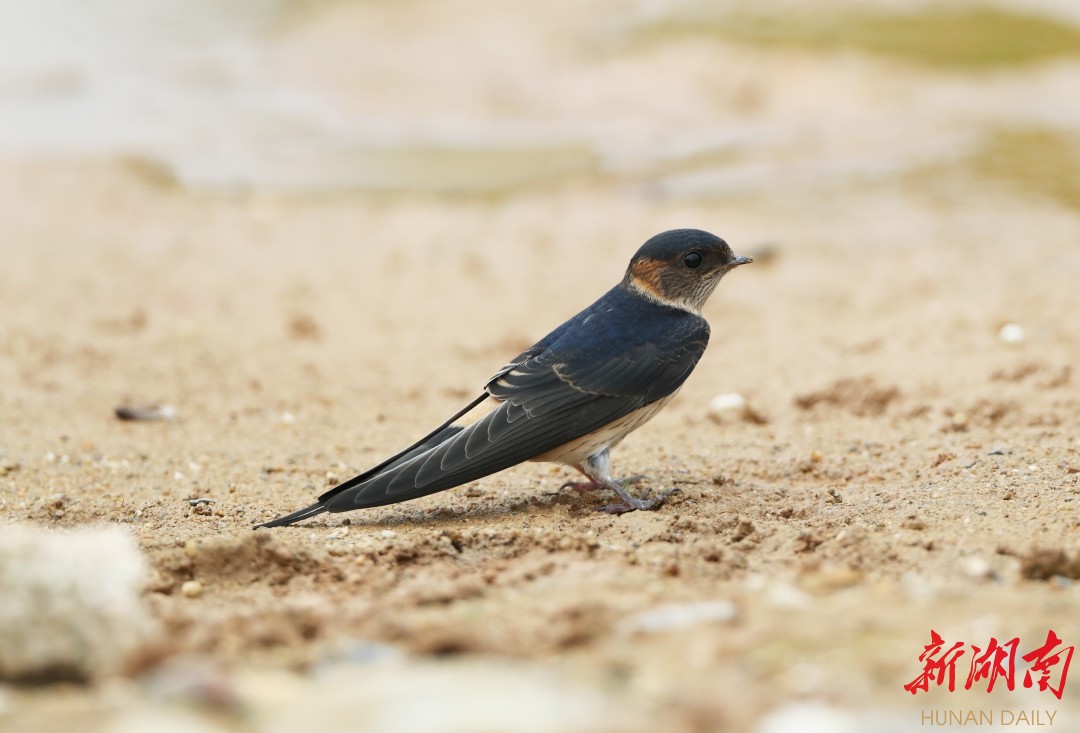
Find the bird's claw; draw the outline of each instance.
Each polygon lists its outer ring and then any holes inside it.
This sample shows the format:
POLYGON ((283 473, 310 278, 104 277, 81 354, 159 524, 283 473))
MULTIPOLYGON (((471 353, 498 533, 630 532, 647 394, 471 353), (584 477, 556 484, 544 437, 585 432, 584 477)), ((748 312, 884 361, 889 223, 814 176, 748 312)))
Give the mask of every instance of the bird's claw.
POLYGON ((640 497, 634 497, 624 490, 626 488, 619 486, 622 490, 617 492, 623 500, 621 503, 606 505, 600 508, 600 511, 614 515, 619 515, 634 511, 644 511, 653 510, 661 506, 669 496, 680 490, 676 488, 666 489, 649 499, 650 490, 646 489, 640 497))

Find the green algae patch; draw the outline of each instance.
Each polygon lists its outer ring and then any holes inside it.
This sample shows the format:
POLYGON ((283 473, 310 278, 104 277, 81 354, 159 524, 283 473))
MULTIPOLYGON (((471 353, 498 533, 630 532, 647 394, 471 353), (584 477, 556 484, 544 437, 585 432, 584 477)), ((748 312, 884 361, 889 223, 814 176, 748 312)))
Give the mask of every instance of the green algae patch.
POLYGON ((1044 15, 987 7, 951 8, 932 8, 912 13, 891 13, 864 11, 837 14, 772 16, 739 13, 723 15, 702 7, 675 12, 649 24, 652 31, 712 32, 733 40, 761 45, 788 46, 818 50, 849 49, 937 67, 965 70, 989 69, 1029 64, 1071 56, 1080 56, 1080 28, 1044 15))
POLYGON ((1005 128, 993 132, 968 162, 969 169, 979 177, 1005 182, 1023 190, 1056 200, 1072 208, 1080 209, 1080 142, 1060 131, 1047 128, 1005 128))

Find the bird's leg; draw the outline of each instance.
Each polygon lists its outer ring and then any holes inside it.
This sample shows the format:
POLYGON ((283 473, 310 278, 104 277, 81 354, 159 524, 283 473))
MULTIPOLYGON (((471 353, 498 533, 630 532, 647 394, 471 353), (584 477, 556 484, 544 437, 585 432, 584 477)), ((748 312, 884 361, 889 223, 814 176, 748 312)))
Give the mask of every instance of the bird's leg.
POLYGON ((676 488, 666 489, 649 499, 650 490, 646 489, 639 498, 633 496, 626 490, 626 484, 611 480, 607 487, 614 491, 623 501, 623 503, 608 505, 601 507, 600 511, 616 515, 638 510, 652 510, 662 505, 668 496, 677 491, 676 488))
POLYGON ((610 451, 606 448, 586 459, 579 468, 590 480, 589 482, 580 482, 588 488, 605 488, 615 492, 624 503, 603 506, 600 510, 612 514, 621 514, 637 510, 649 510, 658 508, 675 489, 669 489, 649 498, 649 492, 647 488, 640 498, 635 497, 626 489, 630 484, 639 482, 646 477, 639 475, 621 481, 611 478, 609 474, 610 462, 610 451))

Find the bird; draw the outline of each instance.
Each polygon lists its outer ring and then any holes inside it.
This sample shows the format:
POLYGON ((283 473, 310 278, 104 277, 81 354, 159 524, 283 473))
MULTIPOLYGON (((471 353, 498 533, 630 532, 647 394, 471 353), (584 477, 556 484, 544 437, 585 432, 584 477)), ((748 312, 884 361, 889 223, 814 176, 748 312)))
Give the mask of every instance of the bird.
POLYGON ((375 466, 323 493, 313 505, 255 526, 268 528, 289 525, 318 515, 393 504, 447 490, 528 461, 556 462, 578 469, 588 480, 569 484, 579 488, 612 490, 622 501, 601 508, 613 514, 658 508, 674 489, 634 497, 627 487, 642 477, 619 481, 610 475, 610 452, 630 433, 643 425, 672 400, 701 358, 709 341, 710 327, 700 311, 722 278, 733 269, 753 261, 750 257, 736 256, 724 239, 699 229, 674 229, 649 238, 632 257, 621 282, 498 370, 475 398, 427 435, 375 466))

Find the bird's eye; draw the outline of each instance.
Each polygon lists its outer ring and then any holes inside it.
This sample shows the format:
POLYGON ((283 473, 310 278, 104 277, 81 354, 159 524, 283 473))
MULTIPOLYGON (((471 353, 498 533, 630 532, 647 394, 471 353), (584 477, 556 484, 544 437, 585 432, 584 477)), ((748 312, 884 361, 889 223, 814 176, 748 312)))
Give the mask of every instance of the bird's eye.
POLYGON ((683 264, 690 269, 695 269, 701 266, 703 259, 702 255, 698 252, 692 251, 683 256, 683 264))

